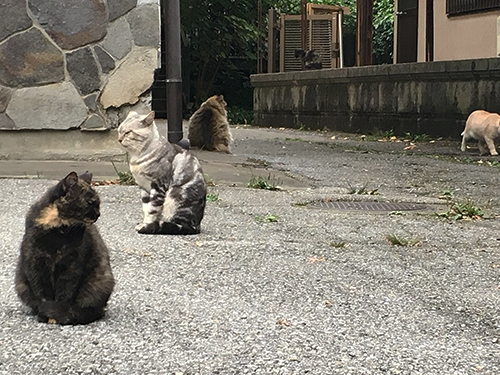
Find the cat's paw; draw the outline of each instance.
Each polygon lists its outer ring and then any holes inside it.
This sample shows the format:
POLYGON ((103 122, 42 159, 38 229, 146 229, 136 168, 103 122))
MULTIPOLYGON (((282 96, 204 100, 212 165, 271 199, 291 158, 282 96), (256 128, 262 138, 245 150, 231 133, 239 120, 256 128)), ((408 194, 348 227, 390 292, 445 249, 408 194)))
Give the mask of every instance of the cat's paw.
POLYGON ((43 301, 40 305, 38 315, 37 317, 39 322, 51 324, 69 324, 71 320, 70 316, 71 316, 69 304, 63 302, 49 301, 43 301))
POLYGON ((135 229, 138 233, 143 234, 155 234, 159 233, 160 227, 158 222, 155 222, 151 223, 142 223, 137 225, 135 229))

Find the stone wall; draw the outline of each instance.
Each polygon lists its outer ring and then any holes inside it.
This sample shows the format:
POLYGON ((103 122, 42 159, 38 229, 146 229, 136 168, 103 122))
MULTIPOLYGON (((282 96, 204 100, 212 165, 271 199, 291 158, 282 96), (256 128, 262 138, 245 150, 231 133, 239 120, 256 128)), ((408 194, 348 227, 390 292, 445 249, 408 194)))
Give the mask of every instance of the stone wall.
POLYGON ((148 91, 153 81, 153 74, 158 64, 158 50, 160 41, 159 0, 1 0, 0 8, 0 130, 46 129, 59 130, 77 129, 82 130, 107 130, 117 126, 124 112, 132 107, 149 107, 148 91))
POLYGON ((392 130, 398 134, 410 133, 458 138, 463 130, 465 119, 470 112, 479 108, 500 113, 500 58, 486 59, 402 64, 323 70, 254 75, 250 78, 254 89, 254 125, 264 126, 324 129, 353 132, 375 132, 381 130, 392 130))

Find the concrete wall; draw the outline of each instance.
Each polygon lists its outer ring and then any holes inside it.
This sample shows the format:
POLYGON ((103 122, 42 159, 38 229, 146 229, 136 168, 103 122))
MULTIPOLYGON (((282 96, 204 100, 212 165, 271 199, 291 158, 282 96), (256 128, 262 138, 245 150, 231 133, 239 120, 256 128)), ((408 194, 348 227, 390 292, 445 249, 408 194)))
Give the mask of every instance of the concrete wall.
MULTIPOLYGON (((446 14, 446 1, 442 0, 438 1, 434 1, 434 61, 482 58, 498 57, 497 46, 497 20, 500 15, 500 10, 496 10, 448 17, 446 14)), ((426 0, 419 0, 418 39, 418 56, 417 61, 424 62, 425 58, 426 0)))
POLYGON ((133 107, 149 107, 147 92, 153 81, 153 73, 158 64, 159 30, 159 0, 1 0, 0 12, 0 130, 12 131, 49 129, 54 130, 107 130, 117 126, 124 112, 133 107))
POLYGON ((373 66, 338 69, 252 75, 251 80, 254 90, 254 125, 264 126, 324 129, 353 132, 365 132, 391 129, 400 134, 407 133, 459 137, 463 129, 465 119, 472 110, 479 109, 500 112, 500 59, 481 59, 477 60, 450 61, 373 66))

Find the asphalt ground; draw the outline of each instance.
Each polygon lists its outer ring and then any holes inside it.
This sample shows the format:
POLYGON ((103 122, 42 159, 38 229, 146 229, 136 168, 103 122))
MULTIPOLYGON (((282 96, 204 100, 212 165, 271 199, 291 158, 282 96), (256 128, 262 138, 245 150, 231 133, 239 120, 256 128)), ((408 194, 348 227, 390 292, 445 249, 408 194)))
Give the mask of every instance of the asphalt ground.
MULTIPOLYGON (((137 234, 133 229, 142 216, 138 187, 107 184, 95 187, 101 196, 101 217, 97 224, 110 250, 112 266, 117 283, 104 319, 88 325, 64 327, 37 323, 18 300, 14 290, 14 271, 27 209, 54 181, 47 172, 0 179, 0 229, 2 236, 0 256, 0 374, 446 374, 500 374, 500 263, 498 173, 495 158, 477 158, 474 148, 461 155, 458 141, 402 142, 323 133, 244 128, 234 130, 233 155, 198 154, 212 184, 200 235, 188 236, 150 236, 137 234), (401 203, 424 205, 425 209, 410 211, 378 211, 314 208, 317 201, 326 203, 340 201, 401 203), (483 211, 474 219, 453 220, 438 214, 451 212, 452 205, 467 202, 483 211), (275 191, 246 187, 252 176, 282 187, 275 191)), ((54 175, 66 176, 69 164, 52 165, 54 175)), ((1 163, 0 176, 9 177, 8 165, 1 163)), ((116 177, 110 172, 94 174, 104 180, 116 177)), ((92 172, 100 163, 83 166, 92 172)))

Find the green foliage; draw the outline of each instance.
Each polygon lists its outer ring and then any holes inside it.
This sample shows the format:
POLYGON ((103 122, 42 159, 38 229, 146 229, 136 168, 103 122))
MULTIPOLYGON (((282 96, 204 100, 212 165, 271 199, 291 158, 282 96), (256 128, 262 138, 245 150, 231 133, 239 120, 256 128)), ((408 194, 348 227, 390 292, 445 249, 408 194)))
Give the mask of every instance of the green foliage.
POLYGON ((373 60, 374 64, 383 64, 392 63, 393 57, 394 25, 394 0, 374 0, 373 37, 373 60))
POLYGON ((463 201, 459 201, 451 203, 450 206, 449 211, 437 215, 439 216, 454 220, 469 219, 480 219, 485 215, 481 208, 476 205, 469 197, 463 201))
POLYGON ((411 236, 405 236, 394 234, 387 234, 386 238, 392 246, 397 246, 410 247, 419 245, 421 241, 419 238, 411 236))
POLYGON ((406 133, 405 134, 405 138, 411 141, 416 142, 428 142, 432 140, 432 138, 426 134, 413 134, 409 132, 408 132, 406 133))
POLYGON ((252 175, 252 176, 247 186, 252 188, 268 190, 280 190, 279 185, 279 180, 273 177, 272 177, 270 173, 267 178, 266 178, 259 176, 252 175))
POLYGON ((269 214, 264 216, 259 216, 255 217, 255 219, 257 222, 266 223, 278 222, 280 218, 280 217, 276 215, 269 214))
POLYGON ((136 183, 134 178, 131 172, 129 171, 118 171, 118 170, 113 162, 112 163, 113 167, 119 179, 119 184, 122 185, 135 185, 136 183))
MULTIPOLYGON (((250 123, 252 119, 251 113, 243 113, 239 108, 252 109, 252 89, 249 79, 250 74, 256 73, 258 28, 257 24, 258 14, 255 0, 181 0, 180 5, 181 9, 183 81, 185 102, 194 103, 193 109, 197 109, 198 105, 208 97, 215 94, 224 94, 230 108, 235 107, 230 114, 231 123, 250 123)), ((374 30, 373 53, 375 64, 392 62, 393 27, 393 8, 394 0, 374 0, 374 30)), ((300 14, 300 0, 262 0, 262 17, 264 29, 261 36, 265 40, 267 34, 266 25, 268 8, 273 7, 287 14, 300 14)), ((344 35, 356 33, 356 0, 314 0, 310 2, 331 5, 349 6, 351 14, 343 16, 343 27, 344 35)))
POLYGON ((242 124, 248 124, 252 123, 253 119, 253 109, 243 108, 245 107, 233 106, 232 106, 227 108, 228 120, 230 124, 235 124, 233 125, 242 124))
POLYGON ((215 202, 219 200, 219 195, 216 193, 208 193, 206 196, 206 200, 209 202, 215 202))
POLYGON ((366 182, 364 185, 357 187, 359 186, 352 186, 348 181, 348 194, 361 195, 378 195, 378 189, 368 189, 368 185, 366 182))
MULTIPOLYGON (((373 17, 373 60, 374 64, 379 64, 392 63, 393 49, 394 19, 394 0, 374 0, 373 17)), ((343 17, 343 34, 356 34, 356 0, 311 0, 310 3, 345 6, 350 7, 350 14, 343 17)), ((283 12, 289 14, 300 14, 300 0, 269 0, 269 3, 283 12)))
POLYGON ((237 93, 246 86, 246 94, 251 100, 251 91, 249 83, 249 74, 254 72, 256 64, 257 18, 257 11, 255 1, 245 0, 183 0, 180 2, 183 48, 183 72, 188 78, 192 94, 188 94, 187 101, 194 101, 197 105, 211 95, 223 93, 226 97, 229 105, 242 105, 236 101, 241 96, 237 93))

